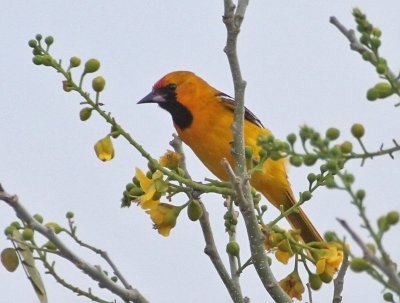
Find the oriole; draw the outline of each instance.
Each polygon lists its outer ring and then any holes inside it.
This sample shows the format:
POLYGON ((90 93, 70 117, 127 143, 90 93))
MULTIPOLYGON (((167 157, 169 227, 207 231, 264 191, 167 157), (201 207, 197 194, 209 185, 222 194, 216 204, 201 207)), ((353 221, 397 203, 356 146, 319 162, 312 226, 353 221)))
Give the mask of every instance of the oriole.
MULTIPOLYGON (((171 114, 175 128, 181 138, 193 151, 209 170, 220 179, 225 181, 229 179, 227 172, 220 162, 225 157, 233 167, 234 162, 231 152, 231 142, 233 142, 233 135, 230 127, 233 122, 233 112, 236 103, 234 99, 214 88, 192 72, 184 71, 176 71, 166 75, 157 82, 150 93, 137 103, 156 103, 171 114)), ((285 169, 285 159, 275 160, 267 159, 264 164, 262 171, 258 171, 251 175, 250 184, 265 196, 277 209, 282 205, 284 210, 296 203, 285 169)), ((245 145, 253 148, 255 156, 260 151, 260 147, 256 143, 260 133, 266 137, 270 136, 271 132, 263 126, 259 119, 246 108, 244 127, 245 145)), ((304 212, 299 208, 297 213, 292 213, 287 218, 292 227, 298 230, 304 242, 322 241, 321 237, 304 212)))

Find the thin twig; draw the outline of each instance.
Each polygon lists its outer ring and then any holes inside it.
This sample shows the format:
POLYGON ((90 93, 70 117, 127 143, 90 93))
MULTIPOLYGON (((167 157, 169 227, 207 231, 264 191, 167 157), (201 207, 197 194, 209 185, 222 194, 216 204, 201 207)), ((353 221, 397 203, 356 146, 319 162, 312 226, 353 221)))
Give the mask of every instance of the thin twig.
POLYGON ((140 303, 146 303, 148 302, 137 289, 126 289, 121 287, 115 283, 109 278, 99 269, 77 255, 61 241, 59 237, 55 234, 54 230, 43 225, 36 221, 32 216, 19 201, 17 196, 6 193, 0 185, 0 200, 2 200, 13 208, 18 218, 25 222, 34 230, 41 234, 50 241, 54 243, 64 258, 68 260, 78 268, 82 270, 86 274, 99 283, 103 287, 126 301, 130 301, 140 303))
POLYGON ((354 230, 350 227, 346 221, 341 219, 337 219, 339 223, 343 226, 357 244, 362 249, 365 259, 378 268, 384 273, 395 286, 395 288, 400 295, 400 279, 397 275, 396 271, 395 271, 391 265, 387 265, 374 255, 373 253, 367 246, 354 230))

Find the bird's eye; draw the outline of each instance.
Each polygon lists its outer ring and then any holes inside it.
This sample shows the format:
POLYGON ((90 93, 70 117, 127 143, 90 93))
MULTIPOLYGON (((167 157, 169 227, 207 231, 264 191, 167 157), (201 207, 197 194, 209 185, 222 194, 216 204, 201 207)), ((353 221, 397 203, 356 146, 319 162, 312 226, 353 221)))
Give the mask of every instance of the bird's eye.
POLYGON ((177 86, 175 83, 170 83, 172 84, 168 84, 166 87, 168 91, 173 92, 176 90, 177 86))

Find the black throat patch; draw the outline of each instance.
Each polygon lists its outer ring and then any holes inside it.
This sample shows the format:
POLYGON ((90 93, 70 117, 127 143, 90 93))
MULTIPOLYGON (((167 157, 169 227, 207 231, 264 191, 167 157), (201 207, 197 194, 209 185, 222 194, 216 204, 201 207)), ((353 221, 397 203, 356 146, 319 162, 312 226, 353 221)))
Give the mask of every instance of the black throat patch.
POLYGON ((165 99, 168 101, 159 103, 159 106, 167 111, 171 114, 173 121, 179 128, 183 130, 190 127, 193 121, 193 116, 189 109, 177 101, 176 96, 176 94, 168 94, 167 98, 165 99))

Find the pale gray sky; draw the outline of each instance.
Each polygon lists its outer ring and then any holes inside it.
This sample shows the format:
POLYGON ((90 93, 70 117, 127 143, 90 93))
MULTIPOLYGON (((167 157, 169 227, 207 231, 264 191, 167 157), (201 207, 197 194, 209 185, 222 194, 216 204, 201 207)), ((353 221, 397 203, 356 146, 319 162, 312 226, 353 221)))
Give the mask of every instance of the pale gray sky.
MULTIPOLYGON (((160 156, 167 148, 173 129, 169 114, 153 106, 137 106, 136 102, 150 91, 152 84, 166 73, 175 70, 190 70, 205 78, 212 86, 233 95, 231 76, 223 49, 226 35, 221 19, 224 1, 84 1, 7 1, 0 3, 0 26, 2 30, 1 64, 0 117, 2 147, 0 151, 1 182, 8 192, 18 194, 22 202, 32 212, 40 212, 46 220, 64 222, 64 214, 71 209, 75 212, 80 237, 107 251, 132 283, 152 302, 230 302, 229 297, 204 251, 204 245, 199 226, 182 215, 169 238, 162 238, 153 229, 149 218, 140 208, 120 209, 120 197, 125 185, 133 177, 135 167, 146 168, 145 161, 121 139, 116 142, 116 158, 108 163, 99 162, 93 153, 93 144, 108 132, 108 126, 96 116, 84 124, 78 119, 80 97, 72 93, 65 93, 61 87, 61 77, 49 68, 33 66, 27 41, 39 33, 55 36, 52 54, 65 60, 78 55, 84 60, 95 56, 103 63, 99 73, 107 79, 106 91, 101 95, 106 107, 133 136, 153 155, 160 156)), ((345 38, 327 21, 334 14, 347 26, 354 26, 350 10, 358 5, 383 32, 382 53, 394 70, 400 65, 400 23, 398 17, 399 1, 309 1, 251 1, 239 42, 239 53, 244 76, 247 81, 246 104, 277 137, 284 137, 305 123, 323 132, 333 125, 341 129, 343 139, 349 139, 349 128, 355 121, 366 125, 366 146, 373 151, 383 143, 389 147, 392 138, 399 140, 399 108, 392 107, 399 99, 371 103, 365 100, 365 92, 379 80, 374 70, 351 51, 345 38)), ((372 220, 393 209, 399 210, 399 196, 400 162, 381 157, 360 167, 355 161, 347 168, 356 175, 355 187, 367 189, 367 208, 372 220)), ((305 208, 320 232, 335 229, 341 235, 345 234, 334 218, 344 218, 359 230, 360 220, 346 193, 321 188, 305 208)), ((35 295, 21 268, 12 275, 0 267, 1 302, 36 302, 35 295)), ((367 276, 348 273, 344 292, 344 302, 381 302, 381 288, 367 276)), ((223 207, 220 197, 212 195, 203 198, 210 212, 216 238, 223 253, 227 239, 223 229, 223 207)), ((258 281, 252 268, 243 273, 243 292, 255 302, 272 302, 258 281)), ((88 302, 56 284, 51 277, 44 276, 50 302, 88 302)), ((82 287, 96 286, 74 268, 58 260, 57 267, 62 275, 82 287)), ((306 174, 317 169, 291 168, 290 178, 295 192, 306 190, 306 174)), ((211 175, 187 148, 189 167, 194 178, 200 180, 211 175)), ((398 234, 394 230, 385 241, 395 260, 400 258, 398 234)), ((0 227, 4 228, 15 218, 11 208, 0 203, 0 227)), ((315 302, 329 302, 333 294, 330 284, 314 294, 315 302)), ((274 262, 273 267, 279 279, 291 270, 274 262)), ((241 224, 239 230, 244 260, 246 256, 244 229, 241 224)), ((101 261, 84 251, 77 250, 86 258, 96 264, 101 261)), ((0 237, 0 249, 10 245, 4 237, 0 237)), ((278 213, 274 210, 268 214, 271 219, 278 213)))

